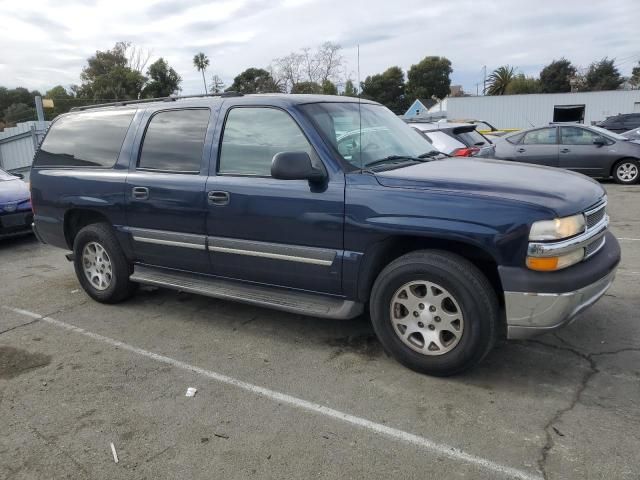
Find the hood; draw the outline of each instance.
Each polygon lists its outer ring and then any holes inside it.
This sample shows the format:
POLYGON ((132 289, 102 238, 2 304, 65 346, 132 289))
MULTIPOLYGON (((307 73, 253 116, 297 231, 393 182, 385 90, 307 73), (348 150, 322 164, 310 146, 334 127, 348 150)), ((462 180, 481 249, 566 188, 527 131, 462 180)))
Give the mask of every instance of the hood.
POLYGON ((21 180, 16 178, 15 179, 0 181, 0 204, 11 202, 20 202, 30 198, 30 194, 28 186, 21 180))
POLYGON ((606 193, 599 183, 581 174, 555 168, 505 161, 480 159, 476 157, 472 159, 451 158, 423 163, 384 172, 375 173, 379 183, 386 187, 432 189, 455 192, 465 194, 505 199, 538 205, 552 209, 559 216, 571 215, 582 211, 598 202, 606 193))

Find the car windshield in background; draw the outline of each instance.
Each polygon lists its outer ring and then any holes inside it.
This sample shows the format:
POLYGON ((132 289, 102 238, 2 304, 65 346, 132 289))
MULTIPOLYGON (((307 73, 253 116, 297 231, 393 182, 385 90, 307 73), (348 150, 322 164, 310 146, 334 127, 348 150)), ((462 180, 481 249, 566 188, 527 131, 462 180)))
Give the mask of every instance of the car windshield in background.
POLYGON ((590 126, 589 128, 593 131, 594 131, 608 137, 618 140, 628 140, 628 138, 622 135, 613 132, 604 128, 596 126, 590 126))
POLYGON ((456 135, 461 139, 462 139, 464 143, 470 146, 482 146, 488 143, 486 138, 481 134, 475 130, 471 130, 473 131, 463 132, 456 135))
POLYGON ((327 142, 335 147, 343 159, 355 168, 361 168, 368 164, 378 163, 380 160, 387 159, 391 162, 420 157, 436 149, 428 140, 406 124, 385 107, 379 105, 351 103, 315 103, 301 106, 302 110, 311 118, 327 142))

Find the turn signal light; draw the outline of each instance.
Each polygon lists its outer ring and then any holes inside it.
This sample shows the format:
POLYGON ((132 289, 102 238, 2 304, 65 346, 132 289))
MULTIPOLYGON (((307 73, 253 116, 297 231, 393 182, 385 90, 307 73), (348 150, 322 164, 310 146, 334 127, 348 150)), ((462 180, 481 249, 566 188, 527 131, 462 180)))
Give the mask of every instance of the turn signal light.
POLYGON ((563 269, 580 262, 584 257, 584 249, 580 248, 570 253, 561 256, 549 257, 536 257, 528 256, 526 259, 526 264, 529 269, 539 271, 554 271, 563 269))

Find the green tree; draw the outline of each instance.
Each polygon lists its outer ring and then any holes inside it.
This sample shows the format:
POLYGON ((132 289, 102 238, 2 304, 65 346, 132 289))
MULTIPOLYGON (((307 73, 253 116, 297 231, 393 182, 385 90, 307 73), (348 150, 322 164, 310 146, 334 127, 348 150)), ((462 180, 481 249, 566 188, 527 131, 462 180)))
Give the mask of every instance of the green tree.
POLYGON ((577 71, 570 61, 564 58, 560 58, 559 60, 554 60, 548 65, 543 68, 540 73, 540 90, 544 93, 556 93, 571 92, 571 87, 570 80, 575 77, 577 71))
POLYGON ((452 72, 451 63, 446 57, 432 56, 427 56, 416 65, 412 65, 408 72, 408 80, 406 86, 407 97, 412 99, 419 98, 423 98, 428 99, 434 97, 441 99, 445 98, 449 93, 451 84, 450 75, 452 72))
POLYGON ((303 81, 295 84, 293 86, 290 93, 295 94, 318 94, 323 93, 323 87, 316 82, 308 81, 303 81))
POLYGON ((371 76, 367 76, 361 86, 362 97, 376 101, 384 105, 396 114, 401 114, 405 112, 408 107, 408 101, 405 92, 405 88, 404 73, 400 67, 392 66, 382 73, 371 76))
POLYGON ((540 93, 541 89, 539 80, 533 77, 528 77, 521 73, 515 76, 507 86, 505 94, 509 95, 516 94, 523 94, 540 93))
POLYGON ((54 104, 54 109, 44 109, 45 117, 50 120, 61 114, 66 113, 75 105, 74 99, 75 101, 74 95, 70 93, 61 85, 57 85, 46 92, 45 98, 53 100, 54 104))
POLYGON ((193 60, 193 64, 196 68, 196 69, 202 73, 203 83, 204 87, 204 91, 205 95, 208 92, 205 77, 205 73, 206 69, 210 64, 208 57, 204 53, 200 52, 194 56, 193 60))
POLYGON ((3 111, 3 119, 5 123, 9 126, 13 126, 18 123, 37 119, 35 108, 23 103, 13 103, 3 111))
POLYGON ((352 97, 356 97, 358 96, 358 92, 352 80, 348 79, 345 84, 345 88, 343 93, 342 94, 342 95, 352 97))
POLYGON ((624 82, 624 80, 619 71, 615 66, 615 59, 609 59, 606 57, 599 61, 592 63, 589 67, 584 79, 584 89, 587 91, 592 91, 615 90, 624 82))
POLYGON ((334 83, 329 80, 326 80, 322 82, 321 89, 323 94, 330 95, 337 95, 338 93, 337 87, 334 83))
POLYGON ((105 51, 96 51, 96 54, 88 59, 87 64, 80 76, 83 83, 76 89, 78 96, 90 98, 94 100, 108 100, 137 99, 146 81, 146 77, 128 66, 128 59, 125 52, 129 45, 125 42, 117 42, 113 49, 105 51))
POLYGON ((636 88, 640 88, 640 61, 639 61, 637 66, 634 67, 632 71, 632 75, 630 79, 631 84, 636 88))
POLYGON ((147 71, 150 80, 144 88, 142 92, 142 98, 167 97, 181 90, 180 84, 182 80, 179 74, 161 57, 150 65, 147 71))
POLYGON ((249 68, 244 71, 235 77, 232 85, 225 90, 246 94, 259 93, 271 93, 275 92, 280 93, 281 91, 279 86, 268 71, 260 68, 249 68))
POLYGON ((507 65, 499 67, 490 74, 488 78, 488 83, 485 94, 490 95, 502 95, 506 93, 507 88, 516 76, 514 67, 507 65))

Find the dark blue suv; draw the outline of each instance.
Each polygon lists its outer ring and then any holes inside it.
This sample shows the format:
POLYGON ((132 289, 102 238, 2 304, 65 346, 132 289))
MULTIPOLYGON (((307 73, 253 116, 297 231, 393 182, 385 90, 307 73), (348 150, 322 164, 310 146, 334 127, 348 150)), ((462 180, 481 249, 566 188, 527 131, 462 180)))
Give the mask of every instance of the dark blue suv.
POLYGON ((42 241, 70 251, 80 283, 92 298, 109 304, 127 299, 141 283, 255 304, 310 316, 347 319, 368 311, 375 331, 385 349, 408 368, 435 375, 453 375, 481 361, 499 337, 526 338, 561 327, 600 298, 612 283, 620 255, 618 243, 608 231, 605 191, 599 184, 579 174, 543 167, 488 160, 449 158, 435 151, 427 140, 378 103, 345 97, 302 95, 226 95, 191 98, 176 98, 84 108, 56 118, 36 155, 30 180, 36 233, 42 241))

